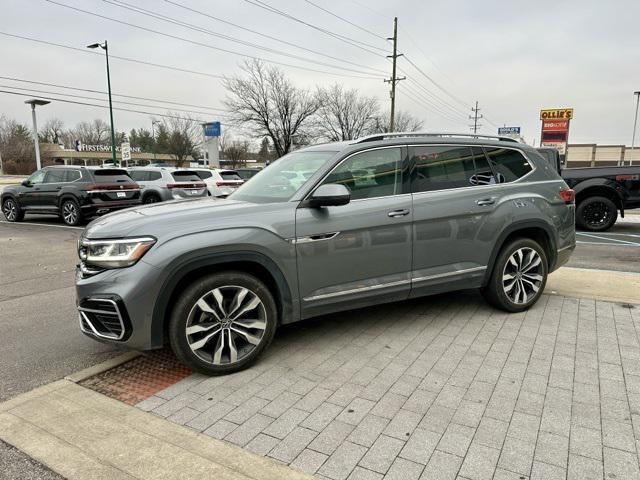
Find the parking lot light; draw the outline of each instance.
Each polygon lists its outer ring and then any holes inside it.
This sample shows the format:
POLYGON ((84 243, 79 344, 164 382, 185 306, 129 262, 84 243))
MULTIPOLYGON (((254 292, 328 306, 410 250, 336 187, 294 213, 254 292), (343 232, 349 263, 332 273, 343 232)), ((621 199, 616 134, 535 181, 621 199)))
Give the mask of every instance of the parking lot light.
POLYGON ((36 169, 39 170, 41 169, 41 164, 39 144, 37 125, 36 116, 36 111, 35 113, 36 106, 43 106, 52 102, 44 100, 38 99, 32 99, 24 102, 31 105, 32 115, 33 129, 34 141, 36 160, 36 169))
MULTIPOLYGON (((640 104, 640 91, 635 91, 634 94, 636 97, 636 107, 634 120, 634 124, 632 138, 632 145, 631 143, 632 154, 633 156, 633 150, 635 146, 635 142, 636 130, 638 115, 638 108, 640 104)), ((633 161, 631 158, 629 164, 632 165, 633 161)))

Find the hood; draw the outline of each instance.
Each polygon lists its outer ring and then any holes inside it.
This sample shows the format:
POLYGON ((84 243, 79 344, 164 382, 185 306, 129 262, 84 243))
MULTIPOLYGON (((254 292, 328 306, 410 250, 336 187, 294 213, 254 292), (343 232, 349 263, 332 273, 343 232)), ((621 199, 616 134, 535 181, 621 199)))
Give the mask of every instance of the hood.
POLYGON ((202 231, 214 230, 233 227, 266 226, 261 224, 261 220, 265 220, 269 213, 288 209, 292 210, 292 222, 296 204, 285 203, 260 204, 207 197, 198 199, 157 203, 123 210, 106 215, 91 222, 87 227, 83 236, 90 239, 109 238, 117 238, 146 235, 150 235, 160 239, 202 231))

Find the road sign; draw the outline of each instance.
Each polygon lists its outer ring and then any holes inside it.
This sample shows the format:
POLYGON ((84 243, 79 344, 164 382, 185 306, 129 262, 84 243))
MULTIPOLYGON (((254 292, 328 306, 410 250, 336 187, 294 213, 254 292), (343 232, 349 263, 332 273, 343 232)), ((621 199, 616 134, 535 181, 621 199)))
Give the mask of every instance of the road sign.
POLYGON ((122 161, 130 161, 131 159, 131 150, 130 143, 128 142, 123 142, 121 145, 121 157, 122 161))
POLYGON ((207 137, 219 137, 221 133, 221 126, 220 122, 209 122, 211 123, 204 124, 204 135, 207 137))
POLYGON ((498 134, 501 135, 520 135, 521 131, 521 127, 499 127, 498 130, 498 134))

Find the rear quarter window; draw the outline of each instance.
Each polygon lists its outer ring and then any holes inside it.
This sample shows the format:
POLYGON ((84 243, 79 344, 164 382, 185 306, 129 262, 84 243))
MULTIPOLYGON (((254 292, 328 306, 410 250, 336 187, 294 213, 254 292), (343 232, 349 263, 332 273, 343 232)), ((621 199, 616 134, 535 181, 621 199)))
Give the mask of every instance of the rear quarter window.
POLYGON ((95 181, 99 183, 124 183, 132 181, 126 170, 120 169, 98 169, 91 172, 95 181))
POLYGON ((212 175, 213 175, 211 171, 197 171, 197 175, 198 175, 200 179, 204 180, 212 177, 212 175))
POLYGON ((149 179, 149 173, 151 172, 146 171, 137 170, 133 171, 130 171, 129 174, 130 178, 135 181, 148 181, 149 179))
POLYGON ((512 149, 492 147, 485 147, 486 154, 496 175, 497 175, 501 183, 515 181, 531 172, 533 168, 531 164, 520 151, 512 149))

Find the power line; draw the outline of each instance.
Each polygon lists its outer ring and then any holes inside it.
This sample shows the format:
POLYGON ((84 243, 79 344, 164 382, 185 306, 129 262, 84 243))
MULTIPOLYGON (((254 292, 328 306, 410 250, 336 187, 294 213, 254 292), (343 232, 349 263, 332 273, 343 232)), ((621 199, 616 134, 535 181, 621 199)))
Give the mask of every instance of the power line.
MULTIPOLYGON (((157 19, 218 38, 249 47, 301 61, 336 69, 350 71, 356 73, 368 75, 375 75, 374 71, 369 71, 357 70, 308 58, 268 47, 223 34, 218 33, 200 26, 178 20, 170 16, 159 14, 149 10, 133 5, 127 3, 121 0, 103 0, 103 2, 143 15, 157 19)), ((358 64, 358 66, 371 69, 369 67, 358 64)))
MULTIPOLYGON (((194 122, 204 122, 204 120, 199 118, 187 118, 175 115, 165 114, 161 114, 153 112, 114 107, 113 110, 123 111, 148 115, 153 116, 186 120, 194 122)), ((109 109, 109 107, 105 105, 94 104, 46 96, 37 96, 40 98, 65 103, 109 109)), ((34 95, 2 90, 0 92, 1 93, 9 94, 26 97, 31 97, 34 95)))
POLYGON ((385 37, 375 33, 339 15, 317 4, 310 0, 304 0, 308 3, 330 15, 341 20, 346 23, 363 31, 379 39, 385 40, 385 37))
MULTIPOLYGON (((0 79, 46 86, 93 93, 107 94, 107 92, 99 90, 89 89, 57 84, 23 79, 12 77, 0 76, 0 79)), ((112 93, 113 96, 127 98, 164 103, 179 106, 193 107, 203 109, 226 111, 225 109, 215 107, 190 104, 158 99, 116 93, 112 93)))
MULTIPOLYGON (((192 70, 164 64, 160 64, 111 54, 109 56, 110 60, 114 59, 165 69, 172 70, 191 74, 204 76, 219 79, 224 79, 224 76, 217 74, 192 70)), ((0 31, 0 35, 29 41, 46 45, 59 47, 80 52, 86 54, 103 56, 102 54, 94 51, 63 44, 53 42, 26 36, 18 35, 0 31)))
MULTIPOLYGON (((423 103, 417 98, 413 96, 413 92, 410 91, 406 85, 400 86, 398 91, 404 95, 409 99, 429 113, 435 113, 430 107, 423 103)), ((438 116, 451 123, 459 126, 459 122, 447 116, 442 115, 437 113, 438 116)))
POLYGON ((467 108, 470 106, 451 93, 449 91, 434 80, 428 75, 409 58, 405 54, 405 58, 410 65, 411 65, 428 80, 435 86, 451 98, 457 102, 464 107, 467 108))
POLYGON ((341 35, 305 21, 269 5, 265 2, 261 0, 244 0, 249 4, 253 5, 276 14, 280 15, 309 27, 341 41, 378 56, 382 56, 380 53, 372 51, 371 49, 379 50, 386 53, 387 50, 341 35))
POLYGON ((402 87, 402 91, 406 96, 410 96, 411 99, 418 103, 424 108, 430 112, 434 113, 440 117, 455 123, 461 123, 467 119, 453 117, 450 113, 443 110, 438 106, 434 104, 430 100, 425 97, 418 91, 412 88, 407 84, 400 86, 402 87))
POLYGON ((207 48, 228 53, 242 57, 262 61, 273 64, 320 73, 345 77, 352 77, 364 79, 376 79, 376 77, 367 77, 348 75, 296 65, 266 59, 207 44, 186 38, 159 31, 149 28, 120 20, 93 12, 85 10, 65 4, 52 0, 44 0, 50 3, 72 10, 107 20, 141 30, 207 48))
POLYGON ((304 47, 277 37, 260 32, 226 20, 212 15, 208 13, 187 6, 171 0, 162 0, 167 3, 189 11, 240 29, 283 44, 311 53, 325 57, 330 59, 365 68, 370 68, 370 67, 338 57, 331 55, 312 49, 304 47))

